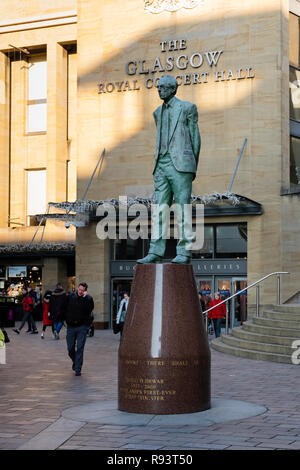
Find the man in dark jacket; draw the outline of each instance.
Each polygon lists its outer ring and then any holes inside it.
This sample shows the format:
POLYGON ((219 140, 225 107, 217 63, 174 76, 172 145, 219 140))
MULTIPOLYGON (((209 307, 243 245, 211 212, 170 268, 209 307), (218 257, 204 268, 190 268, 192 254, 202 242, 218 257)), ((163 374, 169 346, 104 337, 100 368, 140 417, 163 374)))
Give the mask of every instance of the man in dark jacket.
POLYGON ((50 302, 49 307, 50 318, 54 320, 54 338, 58 340, 60 331, 63 325, 63 322, 65 315, 67 304, 67 296, 65 291, 60 283, 58 283, 50 298, 50 302))
POLYGON ((71 358, 73 363, 72 368, 75 372, 75 376, 80 376, 83 360, 83 355, 86 338, 89 327, 92 322, 92 312, 94 308, 94 302, 92 297, 87 292, 88 285, 84 282, 79 284, 78 289, 76 292, 68 296, 66 314, 65 318, 67 325, 67 334, 66 338, 69 357, 71 358))

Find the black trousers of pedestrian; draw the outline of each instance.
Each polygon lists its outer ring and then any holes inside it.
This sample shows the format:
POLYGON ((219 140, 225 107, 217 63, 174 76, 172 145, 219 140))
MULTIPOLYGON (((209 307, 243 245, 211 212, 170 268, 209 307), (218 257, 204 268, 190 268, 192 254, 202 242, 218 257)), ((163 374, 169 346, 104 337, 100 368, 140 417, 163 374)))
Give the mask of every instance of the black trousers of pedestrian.
POLYGON ((52 332, 53 334, 54 332, 54 325, 43 325, 43 329, 42 329, 44 333, 46 330, 47 326, 51 326, 52 332))
POLYGON ((77 373, 81 372, 83 362, 83 358, 84 348, 89 327, 85 325, 80 326, 76 327, 67 326, 67 333, 66 337, 68 352, 69 356, 73 362, 73 368, 77 373))
POLYGON ((119 322, 120 330, 120 336, 122 337, 124 326, 124 322, 119 322))
POLYGON ((28 311, 25 311, 24 314, 20 327, 19 326, 18 330, 21 330, 24 326, 27 320, 28 322, 28 326, 31 325, 32 332, 37 330, 35 322, 32 315, 32 312, 28 311))

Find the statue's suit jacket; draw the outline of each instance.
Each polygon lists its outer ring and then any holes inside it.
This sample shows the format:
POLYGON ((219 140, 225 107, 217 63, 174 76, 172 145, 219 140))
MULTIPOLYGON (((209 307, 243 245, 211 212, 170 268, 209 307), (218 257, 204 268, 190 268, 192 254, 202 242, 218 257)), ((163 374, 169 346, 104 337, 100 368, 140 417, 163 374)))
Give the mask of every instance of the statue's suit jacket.
MULTIPOLYGON (((170 124, 168 140, 169 141, 168 152, 170 154, 173 164, 177 171, 182 172, 189 172, 193 173, 195 178, 198 163, 201 141, 198 125, 198 114, 196 105, 186 101, 182 101, 173 96, 172 101, 172 106, 169 110, 170 114, 170 124)), ((154 167, 153 174, 155 171, 159 155, 161 128, 162 104, 153 113, 157 129, 157 135, 154 167)))

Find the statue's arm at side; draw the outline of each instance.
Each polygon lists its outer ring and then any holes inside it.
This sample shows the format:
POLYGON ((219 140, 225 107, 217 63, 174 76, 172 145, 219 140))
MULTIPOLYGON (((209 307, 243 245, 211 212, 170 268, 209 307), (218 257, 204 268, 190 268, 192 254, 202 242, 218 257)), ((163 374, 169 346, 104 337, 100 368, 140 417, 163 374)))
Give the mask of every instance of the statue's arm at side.
POLYGON ((198 164, 198 162, 201 144, 201 139, 198 126, 198 113, 196 105, 193 104, 189 110, 187 118, 188 119, 188 123, 191 140, 194 154, 196 162, 196 167, 198 164))

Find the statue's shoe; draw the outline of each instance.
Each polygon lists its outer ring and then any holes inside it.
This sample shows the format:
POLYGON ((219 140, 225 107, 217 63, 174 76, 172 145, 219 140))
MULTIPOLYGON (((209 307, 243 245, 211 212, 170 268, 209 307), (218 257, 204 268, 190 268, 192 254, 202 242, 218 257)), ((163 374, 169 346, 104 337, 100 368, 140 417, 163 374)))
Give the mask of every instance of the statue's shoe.
POLYGON ((189 264, 191 260, 191 258, 183 255, 177 255, 172 261, 172 263, 181 264, 189 264))
POLYGON ((146 257, 145 257, 141 259, 137 260, 137 263, 142 264, 159 263, 161 263, 163 259, 163 258, 157 255, 149 253, 146 257))

